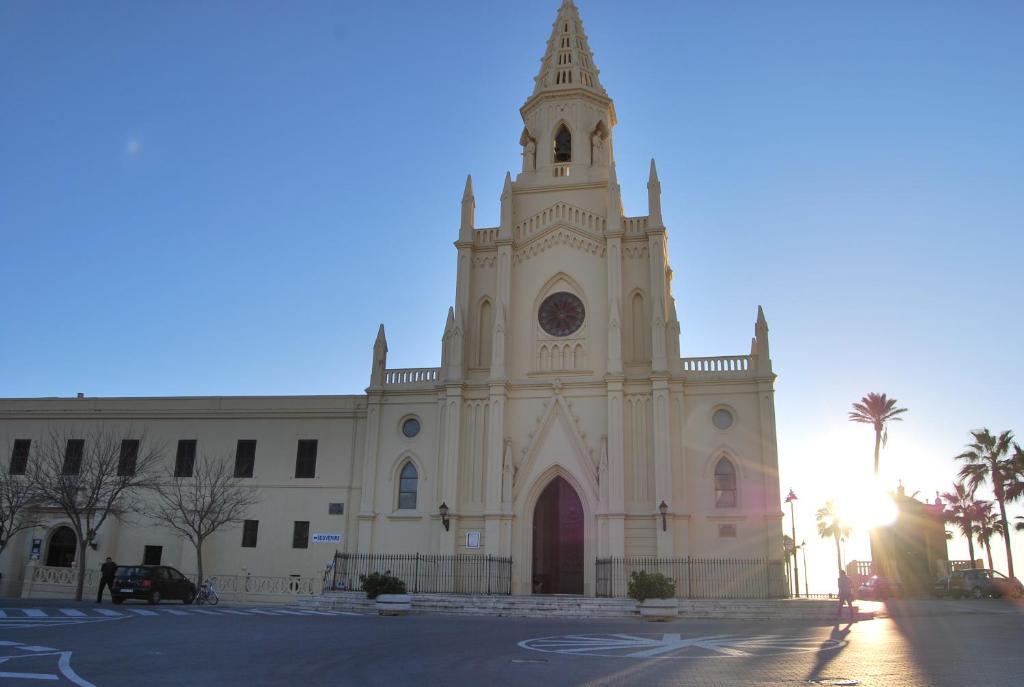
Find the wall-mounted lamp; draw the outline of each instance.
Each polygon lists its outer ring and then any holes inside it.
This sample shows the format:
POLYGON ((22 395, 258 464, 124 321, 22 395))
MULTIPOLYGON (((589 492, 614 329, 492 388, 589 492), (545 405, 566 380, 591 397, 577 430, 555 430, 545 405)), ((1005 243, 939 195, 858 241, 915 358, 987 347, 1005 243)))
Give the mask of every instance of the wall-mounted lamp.
POLYGON ((98 547, 98 543, 95 538, 96 536, 96 530, 88 530, 87 535, 87 543, 90 548, 95 551, 98 547))
POLYGON ((662 519, 663 531, 667 531, 667 515, 668 507, 666 503, 662 500, 659 506, 659 511, 661 515, 662 519))
POLYGON ((443 501, 439 508, 439 514, 441 518, 442 524, 447 532, 450 527, 449 514, 449 507, 443 501))

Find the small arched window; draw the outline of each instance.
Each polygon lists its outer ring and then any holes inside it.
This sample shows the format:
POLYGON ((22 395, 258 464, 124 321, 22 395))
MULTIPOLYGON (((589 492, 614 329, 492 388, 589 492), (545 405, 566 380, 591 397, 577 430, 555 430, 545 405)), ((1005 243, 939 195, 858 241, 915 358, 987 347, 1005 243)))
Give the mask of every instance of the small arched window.
POLYGON ((562 124, 557 131, 554 138, 554 163, 566 163, 571 162, 572 156, 572 136, 566 125, 562 124))
POLYGON ((735 507, 737 503, 736 470, 732 463, 727 458, 721 458, 716 465, 714 476, 715 484, 715 503, 717 508, 726 508, 735 507))
POLYGON ((398 509, 403 510, 412 510, 416 508, 417 500, 417 491, 418 475, 415 466, 410 462, 404 465, 400 473, 398 501, 398 509))

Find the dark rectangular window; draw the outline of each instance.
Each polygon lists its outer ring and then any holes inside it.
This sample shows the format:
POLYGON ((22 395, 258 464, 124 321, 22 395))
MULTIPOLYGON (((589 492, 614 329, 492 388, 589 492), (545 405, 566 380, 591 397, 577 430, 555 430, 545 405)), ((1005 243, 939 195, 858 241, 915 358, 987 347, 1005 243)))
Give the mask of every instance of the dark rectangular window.
POLYGON ((310 523, 307 521, 294 521, 293 538, 293 542, 292 547, 304 549, 309 547, 309 527, 310 523))
POLYGON ((254 469, 256 445, 256 440, 243 440, 239 439, 237 443, 235 459, 234 477, 239 478, 252 478, 254 473, 254 469))
POLYGON ((136 467, 139 448, 139 440, 126 439, 121 441, 121 445, 117 473, 118 476, 134 476, 136 471, 136 467))
POLYGON ((242 543, 242 547, 253 548, 257 547, 258 530, 259 520, 244 520, 243 526, 242 543))
POLYGON ((179 440, 177 450, 174 477, 192 477, 194 468, 197 440, 179 440))
POLYGON ((344 515, 344 502, 337 502, 335 503, 329 503, 329 515, 344 515))
POLYGON ((14 475, 24 475, 26 472, 28 459, 31 443, 31 439, 16 439, 14 443, 9 468, 9 474, 14 475))
POLYGON ((77 475, 80 473, 84 452, 84 439, 68 439, 62 469, 62 474, 67 475, 77 475))
POLYGON ((144 550, 143 565, 160 565, 162 557, 162 546, 150 545, 145 545, 144 550))
POLYGON ((315 478, 318 441, 305 439, 298 441, 295 475, 296 478, 315 478))

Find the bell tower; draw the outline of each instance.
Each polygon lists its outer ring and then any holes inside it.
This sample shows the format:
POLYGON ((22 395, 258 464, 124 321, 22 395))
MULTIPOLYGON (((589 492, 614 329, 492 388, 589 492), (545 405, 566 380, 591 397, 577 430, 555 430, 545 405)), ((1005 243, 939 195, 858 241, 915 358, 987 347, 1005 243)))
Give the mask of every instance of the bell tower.
POLYGON ((612 128, 616 123, 614 105, 599 80, 599 76, 578 11, 572 0, 564 0, 558 12, 532 93, 520 110, 525 126, 520 139, 522 147, 522 170, 516 181, 524 186, 549 185, 553 177, 575 183, 608 180, 608 168, 612 162, 612 128))

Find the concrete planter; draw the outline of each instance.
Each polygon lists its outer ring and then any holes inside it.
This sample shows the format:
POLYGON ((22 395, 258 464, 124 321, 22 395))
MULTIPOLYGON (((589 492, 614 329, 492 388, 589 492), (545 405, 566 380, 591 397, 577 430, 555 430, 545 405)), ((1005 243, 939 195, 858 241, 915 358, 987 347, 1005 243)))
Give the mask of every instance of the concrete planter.
POLYGON ((412 604, 411 596, 407 594, 381 594, 376 597, 376 609, 379 615, 391 616, 404 615, 410 612, 412 604))
POLYGON ((650 598, 639 603, 640 614, 643 619, 649 621, 666 621, 678 618, 679 612, 679 602, 677 598, 661 599, 650 598))

